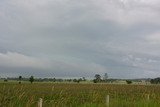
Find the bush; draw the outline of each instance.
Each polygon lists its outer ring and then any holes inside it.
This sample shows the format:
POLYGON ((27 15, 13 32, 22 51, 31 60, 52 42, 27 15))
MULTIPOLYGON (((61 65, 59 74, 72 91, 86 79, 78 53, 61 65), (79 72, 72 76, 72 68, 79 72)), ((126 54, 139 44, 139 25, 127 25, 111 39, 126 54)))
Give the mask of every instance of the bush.
POLYGON ((153 79, 151 79, 150 83, 153 84, 159 84, 160 82, 160 77, 153 79))
POLYGON ((130 80, 126 80, 127 85, 128 84, 132 84, 132 81, 130 80))

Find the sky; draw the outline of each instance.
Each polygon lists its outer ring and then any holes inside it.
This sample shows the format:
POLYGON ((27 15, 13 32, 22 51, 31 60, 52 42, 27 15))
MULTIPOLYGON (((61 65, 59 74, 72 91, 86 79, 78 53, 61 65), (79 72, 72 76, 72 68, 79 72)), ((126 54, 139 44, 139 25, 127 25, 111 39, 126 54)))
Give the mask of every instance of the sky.
POLYGON ((158 0, 0 0, 0 77, 15 77, 21 75, 25 77, 33 75, 36 77, 83 77, 92 78, 96 74, 105 75, 103 74, 108 73, 109 78, 152 78, 160 76, 160 1, 158 0))

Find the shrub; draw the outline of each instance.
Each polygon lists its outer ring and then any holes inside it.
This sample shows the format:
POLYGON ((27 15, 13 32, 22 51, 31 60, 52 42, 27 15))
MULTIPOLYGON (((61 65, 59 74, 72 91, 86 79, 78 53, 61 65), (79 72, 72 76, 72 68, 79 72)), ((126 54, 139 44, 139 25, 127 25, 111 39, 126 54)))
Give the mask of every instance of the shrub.
POLYGON ((128 84, 132 84, 132 81, 130 80, 126 80, 127 85, 128 84))

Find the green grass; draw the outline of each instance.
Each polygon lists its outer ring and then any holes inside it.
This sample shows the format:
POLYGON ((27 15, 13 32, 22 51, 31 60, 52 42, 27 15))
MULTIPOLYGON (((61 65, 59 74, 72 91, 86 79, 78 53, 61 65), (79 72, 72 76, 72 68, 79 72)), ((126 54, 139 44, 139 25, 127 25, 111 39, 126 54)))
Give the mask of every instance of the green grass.
POLYGON ((15 82, 11 82, 6 83, 0 83, 0 107, 35 107, 37 106, 37 102, 39 98, 43 98, 43 107, 105 107, 105 99, 107 95, 110 95, 110 107, 160 107, 160 86, 158 85, 132 85, 104 84, 89 84, 61 83, 32 83, 34 84, 25 83, 19 84, 15 82), (147 97, 148 93, 150 95, 150 99, 148 101, 147 97))

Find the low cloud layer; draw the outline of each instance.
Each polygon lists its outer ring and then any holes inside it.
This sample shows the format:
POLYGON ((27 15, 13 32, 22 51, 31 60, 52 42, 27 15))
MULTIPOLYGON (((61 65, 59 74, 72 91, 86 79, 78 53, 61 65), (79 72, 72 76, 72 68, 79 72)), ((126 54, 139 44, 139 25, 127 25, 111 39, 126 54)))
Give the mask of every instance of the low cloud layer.
POLYGON ((107 72, 111 78, 132 78, 155 77, 159 76, 160 52, 160 37, 159 33, 160 23, 159 19, 160 15, 159 8, 160 10, 160 4, 159 0, 92 0, 84 0, 80 1, 66 0, 1 0, 0 5, 0 75, 7 76, 17 76, 21 74, 28 75, 33 73, 33 75, 41 77, 48 77, 52 75, 55 77, 82 77, 80 76, 92 77, 97 73, 102 75, 107 72))
POLYGON ((11 67, 23 67, 38 68, 44 68, 42 67, 46 66, 44 62, 38 59, 27 56, 17 53, 14 53, 9 52, 5 53, 0 53, 0 66, 11 67))

